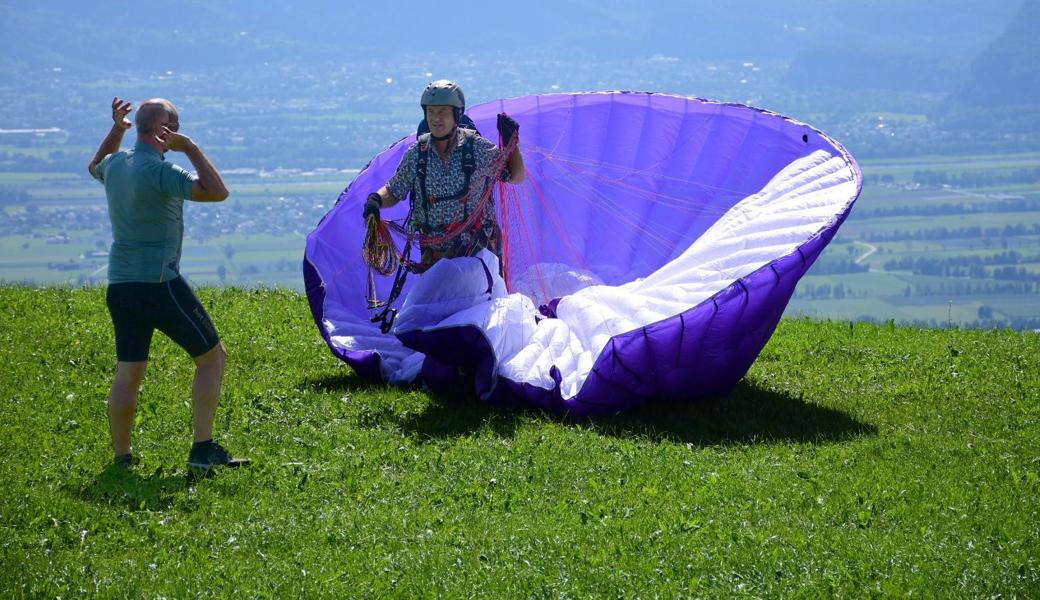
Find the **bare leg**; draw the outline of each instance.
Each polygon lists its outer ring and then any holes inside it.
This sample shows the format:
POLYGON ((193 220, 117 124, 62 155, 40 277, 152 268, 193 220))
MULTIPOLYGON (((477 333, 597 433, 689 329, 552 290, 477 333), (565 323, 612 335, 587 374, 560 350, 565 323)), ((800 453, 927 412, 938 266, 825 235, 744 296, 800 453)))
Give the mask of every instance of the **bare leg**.
POLYGON ((131 443, 130 438, 136 410, 139 388, 144 377, 148 361, 132 362, 119 361, 117 365, 117 372, 108 399, 108 417, 113 448, 115 455, 119 456, 131 453, 131 443))
POLYGON ((196 365, 196 372, 192 392, 192 402, 194 441, 198 442, 211 439, 213 432, 213 423, 221 392, 222 380, 227 358, 226 350, 221 342, 214 348, 202 355, 194 358, 196 365))

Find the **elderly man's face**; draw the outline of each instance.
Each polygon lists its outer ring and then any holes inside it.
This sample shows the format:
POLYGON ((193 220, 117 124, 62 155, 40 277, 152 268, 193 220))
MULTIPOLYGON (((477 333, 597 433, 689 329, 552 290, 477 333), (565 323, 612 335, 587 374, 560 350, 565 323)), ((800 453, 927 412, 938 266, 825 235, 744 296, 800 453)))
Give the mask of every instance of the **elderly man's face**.
POLYGON ((426 118, 431 132, 434 137, 441 137, 449 134, 455 125, 454 111, 454 107, 447 105, 426 106, 426 118))
POLYGON ((164 127, 173 132, 179 132, 179 116, 175 108, 171 105, 167 110, 163 118, 160 122, 158 127, 159 135, 166 141, 163 145, 163 151, 169 151, 169 137, 165 134, 164 127))

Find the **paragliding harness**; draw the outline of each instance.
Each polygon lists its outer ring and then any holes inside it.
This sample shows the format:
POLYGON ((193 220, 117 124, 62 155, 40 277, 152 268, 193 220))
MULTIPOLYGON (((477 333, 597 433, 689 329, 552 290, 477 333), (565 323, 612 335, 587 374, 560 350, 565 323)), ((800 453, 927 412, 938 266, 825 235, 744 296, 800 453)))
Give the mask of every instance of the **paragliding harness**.
MULTIPOLYGON (((465 140, 457 150, 462 153, 461 164, 464 176, 464 181, 459 191, 453 194, 434 198, 429 196, 426 184, 430 151, 432 145, 430 133, 422 134, 418 139, 417 178, 420 194, 416 197, 414 189, 410 195, 411 213, 415 213, 418 205, 422 225, 416 228, 429 230, 430 224, 430 216, 429 212, 434 202, 444 202, 457 201, 461 202, 463 210, 462 224, 469 218, 469 205, 467 198, 470 188, 472 176, 476 168, 474 153, 474 137, 478 134, 472 129, 461 129, 465 140)), ((417 272, 423 271, 430 266, 423 257, 420 263, 413 269, 417 272)), ((419 250, 425 251, 424 247, 419 250)))
MULTIPOLYGON (((429 226, 429 210, 434 200, 438 202, 460 200, 463 206, 463 218, 461 223, 465 223, 469 217, 469 207, 467 202, 472 176, 476 168, 474 153, 474 139, 479 133, 471 119, 463 114, 459 119, 458 126, 464 137, 464 141, 458 149, 462 154, 462 166, 464 177, 464 184, 457 193, 432 199, 428 194, 426 184, 432 137, 425 119, 421 121, 417 130, 418 154, 416 173, 420 193, 418 198, 414 189, 409 194, 410 205, 406 223, 411 223, 417 204, 420 209, 423 225, 429 226)), ((369 277, 370 297, 369 302, 370 308, 384 308, 379 313, 372 317, 370 321, 380 323, 380 329, 383 334, 390 332, 398 310, 392 306, 402 291, 408 272, 422 273, 431 266, 422 257, 419 264, 405 259, 398 263, 393 285, 390 293, 386 300, 381 302, 373 299, 375 287, 371 271, 369 277)), ((412 236, 407 236, 402 256, 407 258, 411 252, 412 236)), ((420 253, 424 250, 420 243, 420 253)))

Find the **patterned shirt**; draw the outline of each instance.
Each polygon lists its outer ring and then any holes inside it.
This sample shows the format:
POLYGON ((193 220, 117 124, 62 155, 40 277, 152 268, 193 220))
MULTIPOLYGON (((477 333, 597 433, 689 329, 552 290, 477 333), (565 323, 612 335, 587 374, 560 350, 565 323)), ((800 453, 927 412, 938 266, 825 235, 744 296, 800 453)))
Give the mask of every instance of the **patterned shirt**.
MULTIPOLYGON (((426 187, 428 198, 422 198, 422 187, 418 181, 419 141, 414 142, 406 151, 396 172, 387 185, 394 197, 404 200, 410 192, 414 192, 412 218, 409 226, 427 236, 444 236, 453 224, 463 223, 475 211, 480 209, 479 202, 488 186, 492 184, 492 168, 502 149, 481 135, 467 134, 462 128, 456 128, 456 137, 445 162, 432 146, 428 148, 426 187), (461 192, 465 184, 462 147, 468 135, 472 138, 475 168, 470 181, 469 192, 464 198, 455 197, 461 192)), ((492 201, 483 207, 483 213, 472 230, 463 232, 453 239, 423 247, 423 262, 427 267, 438 258, 475 254, 481 248, 487 248, 499 254, 499 233, 493 196, 492 201)), ((509 173, 507 168, 501 177, 508 181, 509 173)))

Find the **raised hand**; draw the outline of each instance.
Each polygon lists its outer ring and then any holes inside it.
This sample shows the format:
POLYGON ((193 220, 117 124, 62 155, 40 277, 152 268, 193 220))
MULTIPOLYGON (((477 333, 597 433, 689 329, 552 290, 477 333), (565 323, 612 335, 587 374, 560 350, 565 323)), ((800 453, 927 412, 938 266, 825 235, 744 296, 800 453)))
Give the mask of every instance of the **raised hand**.
POLYGON ((502 140, 503 146, 507 146, 510 142, 513 136, 518 133, 519 125, 516 120, 510 117, 505 113, 499 113, 497 120, 497 127, 502 140))
POLYGON ((381 219, 380 211, 382 204, 382 197, 377 193, 370 193, 366 200, 363 211, 363 219, 367 222, 370 216, 375 216, 377 221, 381 219))
POLYGON ((160 134, 155 135, 155 139, 162 144, 165 149, 177 152, 186 152, 194 146, 194 142, 189 137, 172 130, 168 127, 164 125, 160 134))
POLYGON ((116 126, 123 130, 129 129, 132 125, 131 121, 127 117, 133 109, 131 102, 114 97, 111 104, 112 112, 112 118, 116 126))

